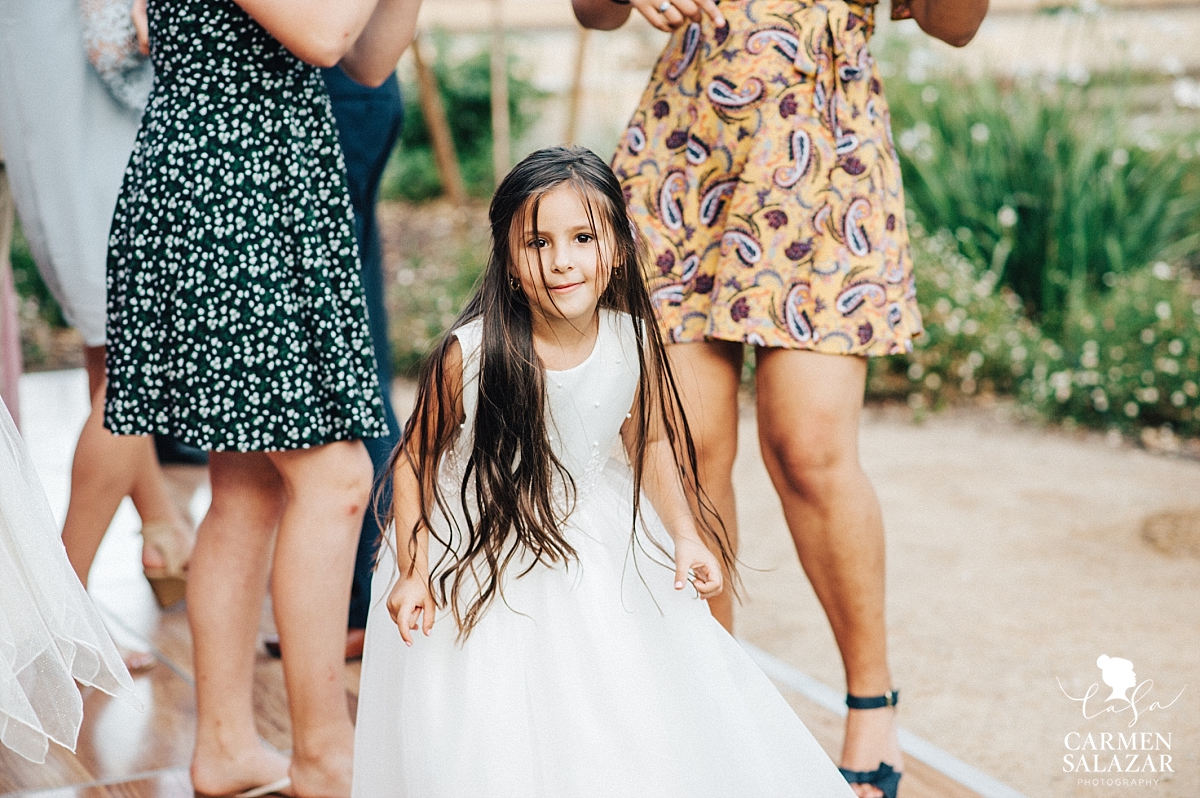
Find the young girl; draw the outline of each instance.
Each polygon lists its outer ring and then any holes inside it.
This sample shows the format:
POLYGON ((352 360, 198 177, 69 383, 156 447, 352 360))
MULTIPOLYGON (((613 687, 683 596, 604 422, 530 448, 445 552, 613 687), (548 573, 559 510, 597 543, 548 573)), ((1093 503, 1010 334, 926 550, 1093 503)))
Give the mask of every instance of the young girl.
POLYGON ((493 249, 481 286, 453 329, 425 364, 413 415, 395 456, 395 536, 383 550, 373 596, 390 610, 369 615, 356 736, 354 796, 490 796, 850 796, 848 785, 767 679, 699 601, 723 590, 722 566, 732 565, 705 500, 693 515, 684 485, 694 490, 695 455, 640 271, 640 243, 629 223, 620 186, 609 168, 588 150, 553 148, 533 153, 504 178, 490 207, 493 249), (625 457, 611 456, 619 440, 625 457))

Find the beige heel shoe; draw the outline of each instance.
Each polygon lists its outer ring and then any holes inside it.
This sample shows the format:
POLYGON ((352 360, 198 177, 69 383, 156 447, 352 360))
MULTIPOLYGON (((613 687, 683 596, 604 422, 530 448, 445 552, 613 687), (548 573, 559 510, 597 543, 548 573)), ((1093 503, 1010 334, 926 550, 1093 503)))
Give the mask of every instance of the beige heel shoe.
POLYGON ((144 567, 144 573, 153 590, 157 602, 162 609, 169 607, 184 599, 186 587, 186 563, 190 556, 190 548, 180 547, 180 537, 175 526, 169 522, 153 522, 142 527, 141 532, 145 546, 157 550, 166 565, 159 567, 144 567))

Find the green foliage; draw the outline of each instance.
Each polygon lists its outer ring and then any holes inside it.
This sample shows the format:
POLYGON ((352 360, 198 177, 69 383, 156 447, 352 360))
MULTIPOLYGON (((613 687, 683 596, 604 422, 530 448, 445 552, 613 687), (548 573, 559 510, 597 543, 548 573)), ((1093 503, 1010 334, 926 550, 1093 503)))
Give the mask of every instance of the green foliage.
POLYGON ((1037 327, 1020 313, 1022 302, 1010 288, 998 285, 993 271, 982 271, 958 251, 957 242, 947 231, 927 237, 918 224, 912 228, 913 259, 916 264, 917 295, 926 330, 910 356, 871 359, 867 393, 873 398, 905 398, 914 409, 940 406, 955 399, 983 394, 1008 394, 1016 392, 1028 370, 1033 351, 1046 343, 1037 327))
POLYGON ((1074 303, 1064 325, 1064 346, 1038 353, 1028 379, 1020 387, 1020 399, 1046 419, 1075 421, 1087 426, 1131 431, 1139 428, 1167 426, 1175 434, 1197 437, 1200 431, 1200 284, 1163 261, 1114 278, 1111 290, 1093 296, 1091 301, 1074 303))
POLYGON ((396 272, 389 304, 393 361, 393 369, 397 375, 415 376, 423 358, 431 346, 450 326, 471 295, 486 264, 490 230, 487 224, 486 208, 473 204, 465 208, 454 209, 432 204, 407 207, 405 232, 408 245, 396 272))
POLYGON ((873 358, 867 391, 872 398, 905 398, 915 411, 979 394, 1013 395, 1026 416, 1066 424, 1133 433, 1148 428, 1169 430, 1172 435, 1200 438, 1200 281, 1162 261, 1110 279, 1106 290, 1073 297, 1059 337, 1048 336, 1021 313, 1022 301, 1008 288, 997 285, 994 272, 973 263, 958 252, 958 241, 946 231, 927 237, 917 225, 913 237, 913 255, 917 265, 918 296, 927 331, 908 358, 873 358))
POLYGON ((18 222, 14 226, 14 230, 10 254, 15 289, 23 304, 27 306, 32 303, 40 320, 51 327, 64 328, 67 324, 61 308, 43 281, 30 251, 28 243, 18 222))
POLYGON ((1062 332, 1073 297, 1103 291, 1114 278, 1160 259, 1200 261, 1200 140, 1143 133, 1132 141, 1135 115, 1126 87, 1096 87, 1022 79, 1005 85, 989 77, 971 80, 939 78, 920 84, 892 79, 888 89, 909 208, 927 229, 952 231, 963 254, 989 266, 1001 284, 1013 289, 1050 335, 1062 332))
MULTIPOLYGON (((447 47, 444 41, 436 40, 438 55, 431 67, 440 89, 466 188, 472 196, 487 198, 494 187, 492 157, 490 55, 486 50, 460 62, 451 62, 446 56, 447 47)), ((439 196, 443 191, 437 172, 430 136, 418 98, 418 88, 413 84, 406 84, 403 91, 407 99, 405 120, 400 141, 391 156, 382 180, 381 194, 382 198, 422 201, 439 196)), ((523 73, 515 58, 510 57, 508 82, 511 135, 515 141, 537 120, 537 104, 544 96, 523 73)))

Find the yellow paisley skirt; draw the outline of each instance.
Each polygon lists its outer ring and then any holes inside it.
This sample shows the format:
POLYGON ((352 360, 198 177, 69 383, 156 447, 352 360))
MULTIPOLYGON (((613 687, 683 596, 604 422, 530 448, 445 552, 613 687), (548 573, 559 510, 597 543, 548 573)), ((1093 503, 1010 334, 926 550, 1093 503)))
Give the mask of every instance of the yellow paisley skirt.
POLYGON ((739 341, 754 345, 871 356, 908 352, 923 326, 916 301, 900 173, 880 78, 867 44, 874 24, 874 7, 837 0, 742 0, 720 3, 728 27, 716 28, 709 20, 677 30, 659 59, 648 87, 618 147, 612 166, 624 187, 632 218, 649 242, 648 280, 663 332, 668 342, 739 341))

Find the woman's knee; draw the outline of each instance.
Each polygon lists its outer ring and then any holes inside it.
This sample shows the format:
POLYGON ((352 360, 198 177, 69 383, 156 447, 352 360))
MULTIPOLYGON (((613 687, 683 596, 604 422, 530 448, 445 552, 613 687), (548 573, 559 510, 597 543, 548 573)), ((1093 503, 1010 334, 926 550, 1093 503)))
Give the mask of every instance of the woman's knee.
POLYGON ((264 454, 257 453, 210 452, 209 472, 212 494, 210 514, 235 519, 242 525, 273 529, 282 513, 285 497, 279 474, 264 454))
POLYGON ((769 428, 759 432, 764 459, 776 484, 809 499, 818 500, 836 488, 840 481, 850 478, 859 471, 856 438, 839 433, 834 429, 815 424, 788 428, 769 428))
POLYGON ((373 484, 373 467, 368 453, 360 441, 347 441, 328 444, 317 448, 281 453, 274 459, 288 487, 289 500, 317 505, 321 511, 347 516, 360 516, 367 508, 373 484))

